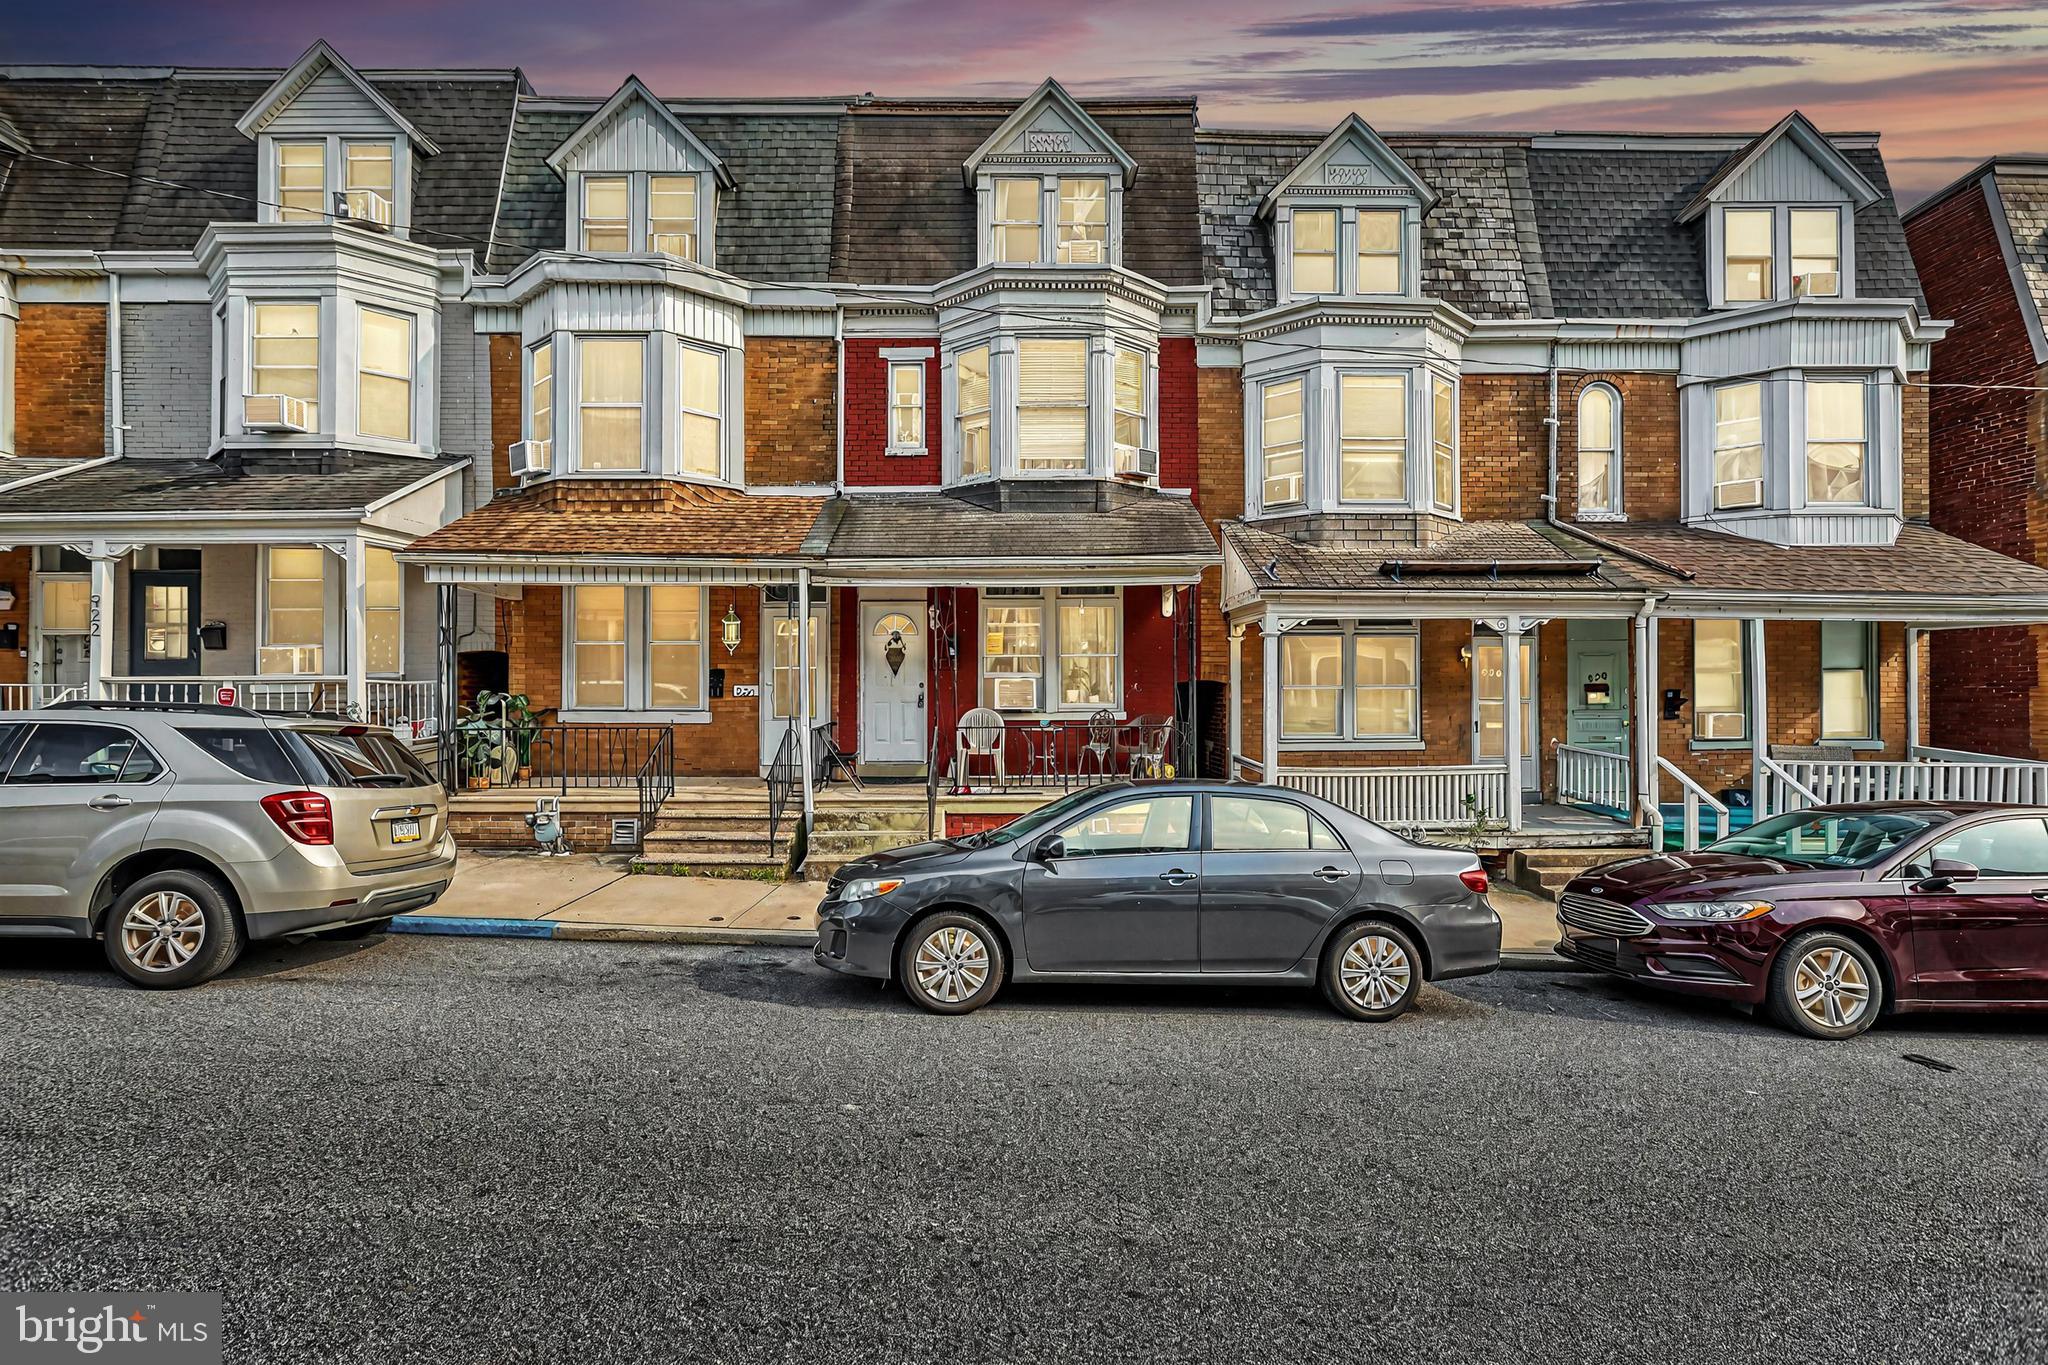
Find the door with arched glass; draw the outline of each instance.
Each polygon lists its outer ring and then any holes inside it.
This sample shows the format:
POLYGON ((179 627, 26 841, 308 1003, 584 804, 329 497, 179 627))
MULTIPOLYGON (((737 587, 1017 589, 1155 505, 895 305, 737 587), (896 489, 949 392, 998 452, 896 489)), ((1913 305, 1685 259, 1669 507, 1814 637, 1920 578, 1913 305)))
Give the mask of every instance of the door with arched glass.
POLYGON ((922 767, 926 757, 926 627, 923 604, 915 601, 863 601, 861 608, 861 688, 859 758, 862 765, 879 769, 922 767))

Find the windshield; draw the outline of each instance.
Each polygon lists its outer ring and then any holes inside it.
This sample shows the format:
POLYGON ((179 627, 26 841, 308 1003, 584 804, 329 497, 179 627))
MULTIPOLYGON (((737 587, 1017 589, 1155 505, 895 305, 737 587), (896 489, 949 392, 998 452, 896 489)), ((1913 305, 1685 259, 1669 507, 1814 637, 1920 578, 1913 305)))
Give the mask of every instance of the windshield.
POLYGON ((1807 811, 1781 815, 1707 846, 1704 851, 1766 858, 1799 866, 1838 868, 1864 868, 1875 864, 1901 845, 1950 817, 1944 812, 1845 812, 1807 811))
POLYGON ((1083 788, 1041 808, 1026 813, 998 828, 963 837, 955 842, 967 847, 983 847, 1007 844, 1032 835, 1054 825, 1070 812, 1102 795, 1105 788, 1083 788))

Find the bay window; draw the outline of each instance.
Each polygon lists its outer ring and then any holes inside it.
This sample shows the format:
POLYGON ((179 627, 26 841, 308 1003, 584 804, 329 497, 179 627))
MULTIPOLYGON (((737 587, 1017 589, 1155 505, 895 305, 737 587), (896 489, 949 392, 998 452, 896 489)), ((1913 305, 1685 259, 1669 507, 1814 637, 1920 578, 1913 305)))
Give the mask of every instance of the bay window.
POLYGON ((1340 437, 1339 452, 1341 499, 1348 501, 1401 501, 1407 498, 1406 454, 1408 430, 1406 377, 1399 374, 1344 373, 1340 377, 1339 404, 1340 437))
POLYGON ((1305 427, 1303 407, 1305 380, 1297 378, 1264 385, 1261 389, 1260 438, 1262 506, 1271 507, 1299 503, 1305 499, 1305 427))
POLYGON ((1088 342, 1083 339, 1025 338, 1018 343, 1018 468, 1023 471, 1084 471, 1087 463, 1088 391, 1088 342))
POLYGON ((1295 296, 1336 293, 1339 287, 1337 243, 1339 215, 1336 210, 1297 210, 1292 213, 1290 291, 1295 296))
POLYGON ((1758 380, 1718 386, 1714 391, 1713 507, 1718 510, 1761 506, 1763 501, 1763 384, 1758 380))
POLYGON ((991 245, 990 260, 998 264, 1037 262, 1042 259, 1041 238, 1042 212, 1041 183, 1038 177, 998 177, 992 183, 991 245))
POLYGON ((1058 183, 1059 216, 1054 260, 1060 264, 1106 264, 1108 260, 1108 183, 1106 179, 1090 177, 1062 177, 1058 183))
POLYGON ((644 465, 644 341, 637 338, 590 337, 579 340, 580 376, 577 465, 580 469, 596 471, 640 470, 644 465))
POLYGON ((1769 208, 1755 209, 1728 209, 1722 214, 1724 299, 1730 303, 1766 301, 1776 297, 1773 246, 1775 211, 1769 208))
POLYGON ((1621 509, 1621 409, 1618 391, 1603 382, 1587 386, 1579 395, 1577 419, 1577 515, 1619 516, 1621 509))
POLYGON ((647 240, 647 250, 693 261, 697 260, 698 222, 698 178, 694 175, 672 176, 656 175, 649 177, 647 240))
POLYGON ((1746 691, 1743 622, 1736 619, 1696 619, 1693 626, 1693 680, 1694 738, 1699 741, 1740 741, 1747 737, 1746 691))
POLYGON ((685 344, 681 353, 681 468, 684 473, 716 478, 723 473, 722 447, 723 353, 685 344))
POLYGON ((617 586, 580 586, 569 590, 567 641, 570 708, 582 710, 639 710, 697 712, 705 709, 707 680, 706 627, 708 612, 705 589, 696 585, 617 586))
POLYGON ((326 141, 307 142, 280 142, 275 144, 275 165, 277 220, 281 222, 326 222, 329 216, 326 185, 326 141))
POLYGON ((992 470, 990 348, 984 345, 961 352, 955 361, 957 393, 955 423, 961 478, 988 475, 992 470))
POLYGON ((527 439, 540 447, 542 469, 552 468, 554 374, 552 341, 544 341, 530 349, 527 439))
POLYGON ((585 176, 582 181, 582 189, 580 245, 583 250, 595 252, 626 252, 632 249, 630 226, 630 178, 622 176, 585 176))
POLYGON ((305 401, 309 424, 317 427, 320 380, 319 304, 313 303, 260 303, 252 305, 251 394, 282 394, 305 401))
POLYGON ((1438 511, 1455 512, 1458 504, 1459 457, 1457 439, 1457 388, 1453 382, 1440 376, 1431 376, 1432 407, 1432 449, 1433 469, 1432 504, 1438 511))
POLYGON ((984 591, 981 609, 981 705, 1007 711, 1093 710, 1119 707, 1122 697, 1122 600, 1119 588, 1070 587, 1056 590, 995 587, 984 591))
POLYGON ((1135 350, 1120 349, 1116 352, 1114 370, 1113 471, 1118 474, 1140 472, 1142 452, 1146 446, 1146 354, 1135 350))
POLYGON ((1842 291, 1842 215, 1840 209, 1792 209, 1789 214, 1790 260, 1795 295, 1814 297, 1839 297, 1842 291))
POLYGON ((414 363, 413 321, 410 317, 364 306, 359 308, 357 427, 360 435, 403 441, 412 440, 414 363))
POLYGON ((1826 621, 1821 623, 1821 673, 1820 736, 1823 741, 1876 739, 1875 708, 1875 628, 1868 623, 1853 621, 1826 621))
POLYGON ((328 595, 326 583, 327 551, 317 546, 273 546, 264 549, 263 605, 258 650, 258 673, 265 675, 320 674, 323 670, 328 595))
POLYGON ((1399 210, 1360 210, 1357 216, 1358 247, 1356 292, 1363 294, 1400 294, 1404 292, 1401 264, 1402 255, 1403 213, 1399 210))
POLYGON ((1805 465, 1807 501, 1812 504, 1862 504, 1865 500, 1865 474, 1867 450, 1868 385, 1861 379, 1808 379, 1804 385, 1806 421, 1805 465))
POLYGON ((1402 744, 1420 740, 1419 634, 1415 626, 1362 623, 1330 623, 1290 632, 1281 638, 1281 737, 1286 740, 1402 744))
POLYGON ((403 573, 392 550, 379 546, 364 546, 366 590, 365 614, 366 642, 365 669, 370 674, 396 676, 402 672, 403 610, 403 573))

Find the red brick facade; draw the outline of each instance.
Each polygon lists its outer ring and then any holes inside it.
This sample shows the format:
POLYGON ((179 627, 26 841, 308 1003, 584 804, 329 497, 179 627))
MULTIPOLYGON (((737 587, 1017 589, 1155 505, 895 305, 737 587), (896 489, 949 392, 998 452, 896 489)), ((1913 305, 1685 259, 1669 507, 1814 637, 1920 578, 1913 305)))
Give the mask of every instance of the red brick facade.
POLYGON ((106 307, 98 304, 22 304, 19 309, 14 377, 16 453, 26 456, 99 456, 106 452, 106 307))
POLYGON ((847 340, 846 351, 845 479, 854 487, 933 486, 941 481, 942 417, 937 337, 847 340), (924 362, 925 445, 922 453, 889 455, 889 362, 882 357, 885 350, 928 350, 932 353, 924 362))

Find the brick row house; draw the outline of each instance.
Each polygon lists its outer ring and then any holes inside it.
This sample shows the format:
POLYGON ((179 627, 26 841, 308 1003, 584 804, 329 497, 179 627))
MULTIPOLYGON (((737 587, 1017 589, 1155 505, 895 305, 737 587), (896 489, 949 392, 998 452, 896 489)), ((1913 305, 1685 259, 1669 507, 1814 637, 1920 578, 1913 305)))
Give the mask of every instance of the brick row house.
POLYGON ((0 581, 2 700, 196 695, 229 681, 259 703, 346 706, 377 720, 445 730, 481 687, 527 695, 559 748, 610 772, 667 743, 683 781, 818 769, 829 748, 865 778, 959 777, 962 716, 996 712, 1007 779, 1123 765, 1131 738, 1171 734, 1161 765, 1291 782, 1407 827, 1487 822, 1505 839, 1630 842, 1736 788, 1782 806, 1886 783, 2035 780, 2034 768, 1929 750, 1925 632, 2048 620, 2048 572, 1929 527, 1926 372, 1950 325, 1928 313, 1873 135, 1825 136, 1796 114, 1759 137, 1387 135, 1352 117, 1325 136, 1204 129, 1191 100, 1075 100, 1053 81, 1020 100, 675 99, 631 79, 607 99, 543 96, 516 71, 359 72, 321 43, 285 72, 0 70, 0 581))

